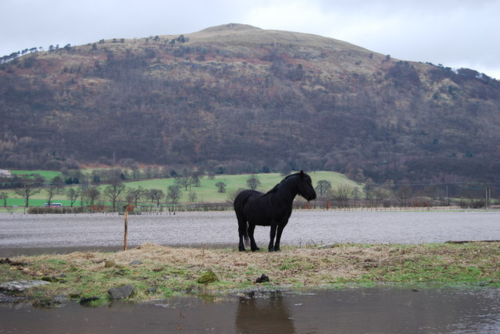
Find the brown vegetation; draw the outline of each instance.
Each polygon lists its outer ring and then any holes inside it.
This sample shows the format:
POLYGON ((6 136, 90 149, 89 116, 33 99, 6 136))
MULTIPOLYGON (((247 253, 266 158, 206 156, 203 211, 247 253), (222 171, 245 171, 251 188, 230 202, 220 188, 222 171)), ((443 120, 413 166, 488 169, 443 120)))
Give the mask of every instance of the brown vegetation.
POLYGON ((78 167, 78 162, 115 164, 122 159, 132 159, 138 163, 194 165, 210 171, 253 172, 261 170, 292 168, 332 170, 348 173, 359 170, 376 181, 387 179, 431 181, 498 180, 498 159, 500 86, 497 81, 468 68, 455 71, 441 66, 401 61, 337 40, 311 35, 279 31, 269 31, 242 25, 225 25, 182 36, 161 36, 130 40, 117 39, 45 52, 32 53, 0 65, 0 116, 3 126, 0 141, 0 167, 57 169, 78 167))
POLYGON ((500 282, 500 254, 498 242, 474 242, 461 244, 383 245, 367 245, 341 244, 322 247, 286 247, 280 252, 273 253, 263 252, 238 252, 232 249, 209 249, 175 248, 146 244, 134 249, 117 253, 79 252, 63 255, 44 255, 33 257, 20 256, 13 259, 15 265, 4 264, 0 266, 3 282, 13 279, 40 278, 47 279, 55 283, 43 288, 43 292, 38 291, 38 295, 58 296, 100 297, 105 296, 108 289, 127 284, 136 286, 135 300, 159 299, 178 293, 219 293, 255 287, 257 278, 264 274, 269 277, 268 288, 296 287, 303 288, 334 287, 345 284, 373 284, 396 283, 414 286, 427 285, 452 285, 497 286, 500 282), (215 278, 210 284, 199 284, 198 279, 208 272, 215 278))

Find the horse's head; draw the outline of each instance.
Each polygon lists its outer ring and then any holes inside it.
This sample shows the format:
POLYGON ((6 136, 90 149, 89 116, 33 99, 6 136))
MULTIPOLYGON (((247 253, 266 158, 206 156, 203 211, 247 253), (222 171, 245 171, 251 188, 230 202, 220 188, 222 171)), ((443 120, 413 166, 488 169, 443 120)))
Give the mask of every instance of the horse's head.
POLYGON ((304 198, 309 201, 316 199, 316 193, 313 186, 311 177, 307 174, 302 171, 301 170, 299 174, 298 172, 298 194, 304 198))

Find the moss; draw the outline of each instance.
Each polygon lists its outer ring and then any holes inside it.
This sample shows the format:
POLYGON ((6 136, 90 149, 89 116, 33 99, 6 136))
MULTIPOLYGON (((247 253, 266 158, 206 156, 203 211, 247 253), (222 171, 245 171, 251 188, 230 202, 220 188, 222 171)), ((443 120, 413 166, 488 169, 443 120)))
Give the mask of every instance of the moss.
POLYGON ((218 276, 210 269, 201 275, 197 281, 200 284, 207 284, 212 283, 220 281, 219 280, 218 276))

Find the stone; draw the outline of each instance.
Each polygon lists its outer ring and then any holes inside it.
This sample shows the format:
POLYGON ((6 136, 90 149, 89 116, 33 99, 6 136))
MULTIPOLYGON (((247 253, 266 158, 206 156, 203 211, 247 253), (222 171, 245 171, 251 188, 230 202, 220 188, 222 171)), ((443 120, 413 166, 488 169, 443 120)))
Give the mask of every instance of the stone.
POLYGON ((81 298, 79 303, 83 306, 91 306, 93 301, 94 302, 100 300, 100 298, 98 297, 85 297, 81 298))
POLYGON ((117 300, 129 298, 134 292, 135 291, 135 287, 131 285, 127 285, 125 286, 109 289, 108 292, 109 298, 112 300, 117 300))
POLYGON ((105 260, 105 266, 103 267, 107 268, 111 268, 116 266, 116 263, 115 262, 111 260, 107 260, 106 262, 105 260))
POLYGON ((40 280, 24 280, 20 281, 13 281, 1 284, 0 287, 0 291, 21 292, 31 288, 48 284, 50 284, 51 283, 46 281, 40 280))
POLYGON ((209 269, 209 270, 200 277, 197 282, 201 284, 207 284, 215 282, 219 280, 217 276, 213 271, 209 269))
POLYGON ((269 282, 269 277, 267 275, 263 274, 261 276, 256 279, 256 283, 260 283, 269 282))

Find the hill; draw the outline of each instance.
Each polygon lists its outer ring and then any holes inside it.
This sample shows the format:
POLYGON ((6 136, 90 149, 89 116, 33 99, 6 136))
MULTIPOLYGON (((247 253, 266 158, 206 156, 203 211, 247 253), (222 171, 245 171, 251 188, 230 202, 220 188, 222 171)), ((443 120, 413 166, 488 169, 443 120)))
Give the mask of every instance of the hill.
POLYGON ((2 120, 0 144, 0 168, 73 168, 83 163, 180 165, 233 173, 294 169, 340 171, 359 181, 367 177, 380 181, 387 179, 438 182, 479 181, 497 182, 500 163, 499 149, 500 129, 500 83, 472 69, 452 70, 441 65, 425 64, 394 59, 339 40, 301 33, 264 30, 246 25, 229 24, 179 36, 157 36, 132 40, 118 39, 97 41, 86 45, 35 52, 7 61, 0 65, 0 116, 2 120))

